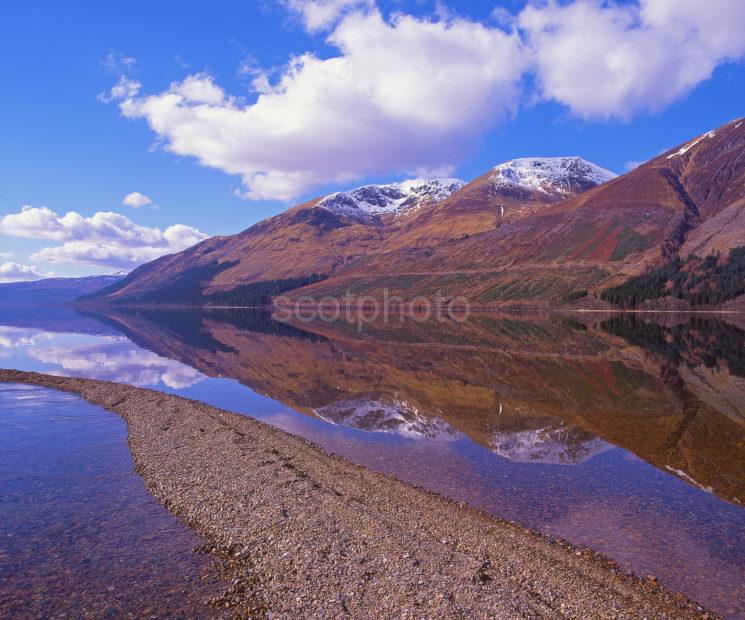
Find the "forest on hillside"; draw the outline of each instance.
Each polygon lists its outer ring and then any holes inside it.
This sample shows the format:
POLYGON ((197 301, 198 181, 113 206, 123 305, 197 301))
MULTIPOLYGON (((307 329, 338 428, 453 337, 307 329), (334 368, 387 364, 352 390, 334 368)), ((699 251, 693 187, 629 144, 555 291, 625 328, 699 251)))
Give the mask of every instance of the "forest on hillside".
POLYGON ((657 299, 668 296, 684 300, 696 307, 714 307, 745 294, 745 245, 732 250, 726 259, 719 254, 707 256, 703 258, 693 255, 684 260, 678 257, 671 260, 661 267, 630 279, 622 284, 602 291, 600 298, 614 305, 626 308, 638 307, 644 301, 657 299))

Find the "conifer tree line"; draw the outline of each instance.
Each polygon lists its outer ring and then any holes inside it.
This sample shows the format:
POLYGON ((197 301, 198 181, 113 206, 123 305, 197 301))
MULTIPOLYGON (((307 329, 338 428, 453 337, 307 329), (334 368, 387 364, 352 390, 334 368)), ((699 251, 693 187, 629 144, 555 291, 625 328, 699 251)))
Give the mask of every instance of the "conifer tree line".
POLYGON ((601 299, 615 305, 627 308, 638 307, 642 302, 669 296, 687 301, 693 306, 718 306, 745 293, 745 245, 732 250, 726 260, 722 260, 721 254, 709 255, 703 258, 691 254, 685 261, 678 257, 669 261, 662 267, 632 278, 620 285, 602 291, 601 299))

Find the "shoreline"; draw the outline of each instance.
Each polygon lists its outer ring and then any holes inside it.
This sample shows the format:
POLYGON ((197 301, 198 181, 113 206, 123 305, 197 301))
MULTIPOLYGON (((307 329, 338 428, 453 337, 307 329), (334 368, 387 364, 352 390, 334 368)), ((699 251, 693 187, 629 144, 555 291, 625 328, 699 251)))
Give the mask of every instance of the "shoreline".
POLYGON ((73 393, 124 418, 128 427, 128 442, 135 466, 151 494, 182 521, 210 541, 207 550, 221 560, 221 570, 230 587, 214 604, 237 615, 292 617, 494 617, 498 618, 533 617, 701 618, 708 617, 700 607, 651 579, 641 580, 621 572, 613 562, 596 553, 548 538, 329 454, 305 440, 248 417, 161 392, 106 382, 0 369, 0 382, 30 384, 73 393))
MULTIPOLYGON (((580 308, 569 306, 550 306, 542 307, 516 302, 492 306, 454 306, 453 310, 479 314, 501 313, 511 315, 540 313, 545 314, 587 313, 624 314, 682 314, 739 315, 745 313, 741 310, 732 310, 720 308, 708 309, 695 308, 670 310, 666 309, 616 308, 580 308)), ((196 310, 261 310, 269 312, 286 309, 290 307, 302 310, 316 310, 335 307, 325 303, 303 304, 296 303, 284 305, 270 304, 259 306, 227 305, 154 304, 80 304, 72 302, 61 305, 73 309, 94 309, 115 311, 121 309, 139 310, 143 309, 158 310, 177 310, 181 309, 196 310)), ((381 304, 377 306, 349 305, 350 310, 359 312, 376 307, 399 308, 399 305, 381 304)), ((58 307, 54 303, 50 307, 58 307)))

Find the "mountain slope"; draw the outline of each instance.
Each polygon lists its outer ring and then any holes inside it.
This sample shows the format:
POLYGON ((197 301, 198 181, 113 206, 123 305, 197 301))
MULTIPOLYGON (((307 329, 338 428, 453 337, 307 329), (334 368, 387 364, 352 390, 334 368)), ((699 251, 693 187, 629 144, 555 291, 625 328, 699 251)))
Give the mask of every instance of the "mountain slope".
POLYGON ((286 282, 288 287, 299 286, 298 279, 331 274, 351 263, 390 249, 437 244, 471 233, 495 228, 506 211, 519 214, 543 207, 592 186, 610 173, 577 158, 534 160, 547 168, 543 185, 520 190, 500 182, 502 172, 510 162, 467 185, 456 179, 419 180, 389 185, 368 186, 334 194, 305 203, 255 225, 238 235, 212 238, 185 251, 158 259, 133 271, 125 281, 81 301, 87 303, 119 303, 132 304, 197 302, 200 297, 204 303, 225 299, 225 295, 263 282, 286 282))
POLYGON ((185 303, 232 303, 244 290, 251 300, 301 287, 293 295, 344 296, 347 290, 360 294, 382 295, 384 289, 408 299, 440 291, 447 296, 466 296, 475 305, 529 302, 543 304, 594 294, 657 268, 683 254, 713 248, 734 247, 743 224, 745 192, 745 125, 738 119, 668 151, 621 177, 577 157, 517 159, 497 166, 467 185, 448 179, 359 188, 307 202, 257 224, 237 235, 210 239, 186 251, 162 258, 134 271, 125 281, 86 301, 98 303, 185 303))
POLYGON ((172 291, 178 295, 172 303, 183 303, 183 299, 197 300, 201 296, 216 296, 259 282, 300 279, 333 272, 337 267, 366 253, 382 241, 389 225, 407 212, 429 207, 464 185, 455 178, 429 181, 414 181, 382 186, 368 186, 310 201, 263 221, 236 235, 212 238, 182 252, 160 258, 136 269, 122 282, 82 301, 86 303, 157 303, 170 303, 162 290, 172 291))
POLYGON ((0 305, 61 305, 72 301, 82 295, 90 294, 123 280, 123 275, 116 274, 75 278, 52 278, 36 281, 20 282, 0 284, 0 305))
POLYGON ((667 152, 627 174, 546 208, 536 203, 515 207, 503 196, 493 196, 489 173, 436 206, 428 216, 433 218, 440 214, 443 221, 491 211, 493 226, 471 234, 433 242, 431 238, 419 246, 413 243, 385 251, 353 262, 338 270, 329 280, 297 292, 310 295, 336 295, 352 286, 357 293, 376 295, 386 288, 411 298, 435 290, 451 296, 465 295, 476 304, 558 300, 578 290, 598 291, 656 267, 687 250, 686 241, 716 247, 731 247, 738 240, 735 231, 744 228, 740 203, 745 197, 745 123, 734 121, 667 152))

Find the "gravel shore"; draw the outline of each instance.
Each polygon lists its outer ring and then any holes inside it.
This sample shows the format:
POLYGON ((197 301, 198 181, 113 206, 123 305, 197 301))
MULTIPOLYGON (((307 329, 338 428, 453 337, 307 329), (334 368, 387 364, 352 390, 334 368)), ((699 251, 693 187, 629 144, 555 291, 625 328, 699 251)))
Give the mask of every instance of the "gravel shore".
POLYGON ((210 542, 207 550, 215 555, 230 586, 225 594, 212 602, 215 608, 239 617, 304 618, 711 618, 683 596, 669 591, 652 578, 643 581, 624 574, 610 561, 597 554, 534 534, 524 529, 330 455, 309 442, 246 417, 159 392, 112 383, 0 369, 0 382, 24 383, 71 392, 122 416, 128 422, 129 444, 137 471, 154 497, 210 542))

